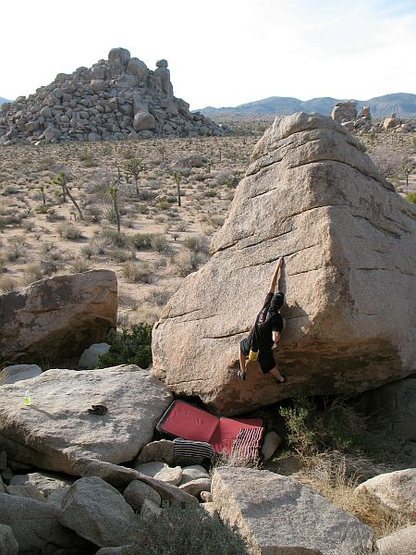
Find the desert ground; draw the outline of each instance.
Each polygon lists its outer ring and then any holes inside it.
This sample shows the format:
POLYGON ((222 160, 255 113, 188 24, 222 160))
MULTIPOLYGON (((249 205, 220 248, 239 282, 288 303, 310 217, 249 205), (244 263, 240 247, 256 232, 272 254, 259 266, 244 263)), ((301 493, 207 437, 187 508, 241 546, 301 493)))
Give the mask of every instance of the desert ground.
MULTIPOLYGON (((118 326, 126 328, 138 322, 155 323, 163 307, 187 274, 197 269, 209 256, 210 239, 223 222, 237 186, 249 164, 252 149, 271 120, 243 120, 229 123, 235 133, 226 137, 167 139, 90 143, 68 143, 35 145, 17 145, 0 148, 0 293, 22 288, 44 277, 101 268, 113 269, 117 275, 119 286, 119 307, 118 326), (70 194, 64 194, 65 184, 70 194)), ((359 137, 381 170, 403 196, 416 190, 416 138, 413 133, 366 133, 359 137)))

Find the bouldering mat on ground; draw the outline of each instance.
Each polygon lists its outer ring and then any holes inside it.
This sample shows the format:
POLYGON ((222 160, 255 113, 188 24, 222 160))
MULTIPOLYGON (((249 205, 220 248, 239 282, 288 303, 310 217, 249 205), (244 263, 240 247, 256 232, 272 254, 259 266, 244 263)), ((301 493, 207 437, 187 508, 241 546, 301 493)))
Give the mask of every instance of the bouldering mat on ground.
POLYGON ((188 440, 203 441, 211 444, 216 453, 232 454, 238 442, 240 454, 242 442, 245 446, 251 447, 250 452, 259 448, 264 433, 263 422, 260 418, 244 419, 234 419, 215 416, 207 411, 180 400, 172 401, 155 428, 160 432, 175 437, 181 437, 188 440))

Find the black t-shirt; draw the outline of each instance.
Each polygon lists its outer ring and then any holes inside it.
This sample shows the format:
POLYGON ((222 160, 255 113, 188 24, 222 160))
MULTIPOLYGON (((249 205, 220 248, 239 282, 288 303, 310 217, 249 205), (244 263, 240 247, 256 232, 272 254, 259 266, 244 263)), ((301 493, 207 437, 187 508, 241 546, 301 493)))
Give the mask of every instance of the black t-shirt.
POLYGON ((274 343, 272 333, 274 331, 281 332, 283 328, 283 321, 279 312, 273 312, 269 310, 272 298, 274 294, 273 292, 269 292, 266 297, 263 306, 256 319, 255 324, 248 337, 248 340, 253 351, 261 351, 267 349, 271 349, 274 343))

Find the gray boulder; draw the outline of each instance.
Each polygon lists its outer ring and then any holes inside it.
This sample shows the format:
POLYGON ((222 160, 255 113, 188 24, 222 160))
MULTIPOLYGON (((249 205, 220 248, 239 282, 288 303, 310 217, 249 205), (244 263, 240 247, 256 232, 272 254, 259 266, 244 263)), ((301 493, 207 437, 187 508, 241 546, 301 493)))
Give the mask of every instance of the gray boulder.
POLYGON ((11 527, 0 523, 0 553, 3 555, 17 555, 18 551, 18 544, 13 534, 13 531, 11 527))
POLYGON ((373 531, 354 517, 333 505, 323 497, 293 479, 266 471, 234 467, 220 467, 214 471, 212 487, 213 501, 220 517, 232 527, 237 526, 255 553, 319 553, 323 555, 357 555, 377 553, 373 531))
POLYGON ((44 357, 46 351, 51 360, 79 354, 88 346, 103 340, 108 330, 116 325, 117 309, 117 284, 115 272, 108 270, 93 270, 85 273, 55 277, 38 281, 23 290, 0 295, 0 319, 3 325, 0 331, 0 349, 5 359, 21 362, 32 362, 44 357))
POLYGON ((84 552, 89 553, 93 546, 59 523, 60 511, 58 507, 41 501, 0 493, 0 523, 11 527, 19 547, 19 553, 35 554, 40 553, 44 554, 59 552, 60 548, 67 554, 84 552))
POLYGON ((17 381, 29 379, 38 376, 42 374, 42 369, 38 365, 34 364, 22 364, 18 365, 13 365, 5 367, 1 372, 0 377, 0 385, 4 385, 9 384, 16 383, 17 381))
POLYGON ((107 353, 111 346, 107 343, 98 343, 91 346, 83 352, 80 358, 79 363, 79 367, 87 369, 94 368, 98 365, 100 356, 107 353))
POLYGON ((133 365, 122 365, 106 369, 77 371, 60 369, 48 370, 38 377, 30 380, 30 392, 33 405, 23 408, 15 399, 23 399, 27 381, 0 387, 3 401, 0 405, 0 447, 7 451, 11 459, 33 465, 39 468, 70 474, 79 475, 78 461, 93 459, 118 463, 133 460, 142 447, 152 438, 155 425, 171 401, 171 393, 147 371, 133 365), (87 409, 96 404, 103 404, 109 409, 105 415, 90 414, 87 409))
POLYGON ((416 468, 412 468, 379 475, 368 480, 359 485, 355 490, 356 495, 364 496, 369 498, 376 503, 379 508, 390 513, 407 515, 416 519, 416 468))
POLYGON ((176 485, 180 483, 182 476, 182 469, 180 466, 172 467, 163 462, 149 462, 147 463, 139 464, 135 464, 134 469, 141 473, 154 478, 161 481, 172 485, 176 485))
POLYGON ((53 492, 69 489, 71 482, 67 479, 57 475, 56 476, 39 472, 33 472, 26 474, 15 474, 11 479, 9 483, 9 490, 11 486, 29 486, 35 490, 44 499, 48 499, 53 492))
POLYGON ((235 414, 299 395, 317 395, 362 392, 409 375, 416 371, 416 288, 415 271, 416 249, 416 209, 397 194, 392 186, 382 178, 360 143, 331 118, 301 113, 288 117, 278 117, 254 149, 252 163, 237 189, 223 226, 213 238, 211 258, 200 270, 189 275, 165 307, 153 331, 153 372, 178 395, 197 396, 222 414, 235 414), (288 382, 283 388, 269 375, 263 375, 257 364, 242 383, 237 378, 239 343, 249 332, 266 295, 277 260, 281 256, 285 257, 281 285, 286 295, 282 315, 287 322, 274 357, 288 377, 288 382))
POLYGON ((153 130, 156 126, 156 122, 154 117, 150 113, 146 112, 137 112, 134 117, 133 126, 134 130, 138 131, 147 130, 153 130))
POLYGON ((134 512, 118 491, 99 477, 86 477, 78 480, 72 485, 62 502, 62 511, 58 519, 62 525, 74 531, 80 536, 100 547, 113 546, 123 546, 134 541, 135 535, 136 521, 134 512))
POLYGON ((161 461, 167 463, 168 465, 172 465, 174 461, 174 442, 169 440, 162 439, 162 440, 151 442, 144 446, 141 450, 135 462, 139 464, 155 461, 161 461))

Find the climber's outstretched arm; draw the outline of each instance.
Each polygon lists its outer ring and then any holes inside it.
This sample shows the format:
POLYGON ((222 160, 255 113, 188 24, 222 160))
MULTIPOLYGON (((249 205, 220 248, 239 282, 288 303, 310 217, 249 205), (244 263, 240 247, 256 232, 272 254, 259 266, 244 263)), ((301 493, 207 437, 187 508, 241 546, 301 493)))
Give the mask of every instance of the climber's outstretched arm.
POLYGON ((274 272, 272 280, 269 291, 274 293, 276 289, 276 287, 279 281, 281 273, 281 266, 282 268, 284 258, 280 257, 278 260, 276 268, 274 272))

